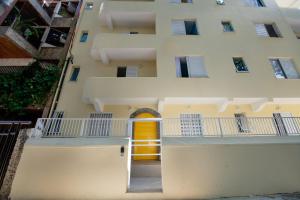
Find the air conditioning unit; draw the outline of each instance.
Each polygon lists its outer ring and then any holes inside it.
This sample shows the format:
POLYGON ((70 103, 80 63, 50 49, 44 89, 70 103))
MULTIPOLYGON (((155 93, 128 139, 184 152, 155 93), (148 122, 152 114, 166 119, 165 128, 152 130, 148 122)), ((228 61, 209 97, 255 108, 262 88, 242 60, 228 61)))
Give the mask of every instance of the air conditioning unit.
POLYGON ((225 4, 224 0, 216 0, 216 3, 219 5, 224 5, 225 4))

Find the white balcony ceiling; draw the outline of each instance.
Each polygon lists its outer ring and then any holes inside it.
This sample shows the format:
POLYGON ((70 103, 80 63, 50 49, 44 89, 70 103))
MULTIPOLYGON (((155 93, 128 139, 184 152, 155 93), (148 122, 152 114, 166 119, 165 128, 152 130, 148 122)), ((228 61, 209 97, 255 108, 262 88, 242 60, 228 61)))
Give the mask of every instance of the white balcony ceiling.
POLYGON ((290 8, 300 8, 300 0, 276 0, 277 3, 279 7, 290 8))
POLYGON ((126 12, 119 12, 115 13, 112 13, 111 18, 112 16, 112 21, 114 26, 127 27, 154 27, 155 25, 155 14, 150 12, 134 12, 130 13, 126 12))
POLYGON ((155 60, 156 58, 156 50, 151 48, 106 48, 108 49, 103 49, 103 53, 105 58, 101 57, 102 62, 104 62, 104 63, 111 60, 139 60, 148 61, 155 60))

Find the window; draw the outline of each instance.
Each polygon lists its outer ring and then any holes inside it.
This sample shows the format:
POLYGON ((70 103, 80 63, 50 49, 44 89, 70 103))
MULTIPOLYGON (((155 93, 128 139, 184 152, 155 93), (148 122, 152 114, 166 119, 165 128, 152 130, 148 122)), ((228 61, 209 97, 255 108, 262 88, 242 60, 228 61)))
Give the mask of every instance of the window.
POLYGON ((250 132, 248 119, 247 118, 244 113, 237 113, 235 114, 234 114, 238 130, 241 133, 245 133, 250 132))
POLYGON ((270 59, 271 64, 273 68, 275 77, 278 79, 298 79, 300 78, 299 74, 295 68, 293 61, 290 59, 277 58, 273 59, 270 59))
POLYGON ((236 57, 234 59, 233 57, 233 62, 235 66, 236 72, 249 72, 248 68, 245 63, 243 59, 244 58, 236 57))
POLYGON ((61 132, 60 131, 61 128, 62 118, 64 118, 64 111, 55 111, 52 115, 53 120, 52 120, 47 123, 45 128, 47 129, 45 133, 43 134, 50 135, 60 135, 61 132))
POLYGON ((225 1, 223 0, 216 0, 217 5, 225 5, 225 1))
POLYGON ((88 32, 84 31, 84 33, 83 31, 80 38, 80 42, 86 42, 88 38, 88 32))
POLYGON ((202 121, 202 117, 201 114, 180 114, 181 132, 182 135, 185 136, 201 136, 203 133, 202 121))
POLYGON ((208 77, 206 70, 204 66, 204 61, 203 57, 197 56, 192 56, 188 57, 177 57, 175 58, 176 66, 176 71, 177 77, 181 77, 186 78, 191 77, 193 78, 208 77))
POLYGON ((70 81, 77 81, 80 70, 80 68, 78 67, 73 67, 72 72, 70 79, 70 81))
POLYGON ((293 117, 291 113, 273 113, 273 116, 277 131, 277 134, 281 136, 291 135, 294 134, 298 134, 300 130, 299 129, 296 118, 293 117))
POLYGON ((97 113, 91 113, 90 115, 90 119, 87 124, 88 129, 86 129, 88 132, 87 136, 102 136, 100 137, 110 136, 112 128, 112 113, 105 113, 99 112, 97 113))
POLYGON ((255 24, 256 32, 256 33, 258 36, 269 37, 281 37, 280 33, 276 25, 274 24, 255 24))
POLYGON ((117 77, 137 77, 138 75, 138 67, 133 66, 129 67, 125 66, 121 66, 117 68, 117 77))
POLYGON ((93 3, 91 2, 87 2, 85 8, 87 10, 92 10, 93 8, 93 3))
POLYGON ((196 20, 172 20, 172 29, 174 34, 177 35, 199 35, 196 23, 196 20))
POLYGON ((226 32, 234 32, 234 29, 231 23, 232 22, 226 21, 222 21, 223 31, 226 32))
POLYGON ((181 3, 193 3, 193 1, 191 0, 169 0, 170 3, 180 4, 181 3))
POLYGON ((265 5, 263 1, 264 0, 244 0, 244 1, 246 5, 246 6, 255 7, 265 7, 265 5))

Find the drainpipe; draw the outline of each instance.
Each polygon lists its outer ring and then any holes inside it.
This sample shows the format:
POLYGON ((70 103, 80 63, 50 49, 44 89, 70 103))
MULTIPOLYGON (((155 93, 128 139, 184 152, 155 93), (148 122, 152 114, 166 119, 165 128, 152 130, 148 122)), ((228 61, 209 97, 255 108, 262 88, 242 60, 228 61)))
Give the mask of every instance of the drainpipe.
POLYGON ((57 89, 55 93, 55 96, 54 96, 50 111, 48 114, 48 118, 50 118, 53 114, 56 109, 58 102, 58 100, 60 96, 63 84, 63 83, 65 79, 66 72, 70 62, 72 62, 73 58, 72 54, 71 56, 69 56, 65 63, 59 80, 57 89))
POLYGON ((65 57, 66 57, 69 51, 70 57, 69 55, 68 59, 59 62, 63 64, 63 68, 57 88, 53 100, 50 111, 48 114, 48 117, 52 117, 53 114, 56 109, 61 92, 64 80, 65 80, 66 73, 70 62, 73 63, 73 56, 71 52, 72 47, 74 38, 75 38, 76 29, 77 23, 78 25, 78 20, 80 16, 80 13, 83 0, 80 0, 77 7, 76 11, 70 30, 71 36, 70 34, 69 42, 67 46, 66 51, 62 54, 65 54, 64 58, 65 57))

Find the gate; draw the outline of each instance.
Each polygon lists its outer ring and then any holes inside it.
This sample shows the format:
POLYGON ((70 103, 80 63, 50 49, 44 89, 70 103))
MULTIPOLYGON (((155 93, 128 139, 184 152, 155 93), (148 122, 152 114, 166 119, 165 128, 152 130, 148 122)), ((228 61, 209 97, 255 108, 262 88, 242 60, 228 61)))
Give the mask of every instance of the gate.
POLYGON ((0 121, 0 187, 1 189, 6 173, 14 147, 18 137, 20 130, 28 127, 31 123, 29 122, 22 122, 14 121, 16 122, 10 121, 0 121))

